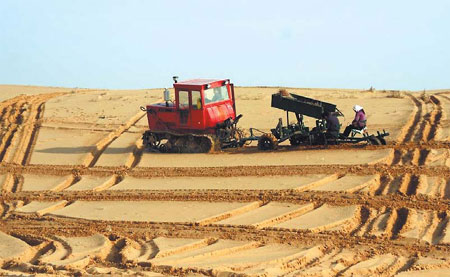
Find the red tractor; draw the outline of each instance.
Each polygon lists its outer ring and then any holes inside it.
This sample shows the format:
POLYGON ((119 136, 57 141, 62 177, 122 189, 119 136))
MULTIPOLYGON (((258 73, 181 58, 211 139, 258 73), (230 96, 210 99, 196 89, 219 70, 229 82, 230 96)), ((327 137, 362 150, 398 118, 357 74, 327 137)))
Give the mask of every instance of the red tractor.
POLYGON ((143 143, 146 148, 162 152, 191 153, 200 152, 208 152, 214 149, 218 149, 238 146, 243 136, 242 131, 235 126, 242 115, 236 115, 234 88, 229 79, 196 79, 178 82, 175 75, 174 79, 175 100, 171 99, 169 91, 164 90, 164 102, 141 107, 142 110, 147 112, 149 128, 143 135, 143 143))
POLYGON ((324 113, 342 114, 334 104, 329 103, 298 95, 280 92, 272 95, 271 106, 286 111, 286 125, 283 125, 281 117, 276 127, 267 132, 261 131, 255 128, 249 128, 250 136, 244 136, 243 131, 236 126, 242 115, 237 115, 235 102, 234 87, 228 79, 197 79, 180 82, 174 77, 175 100, 171 100, 169 90, 164 90, 164 102, 140 108, 147 113, 149 128, 143 135, 143 142, 147 149, 163 152, 192 153, 209 151, 233 147, 239 147, 258 140, 258 148, 262 150, 269 150, 277 148, 278 144, 288 140, 293 145, 318 145, 367 142, 369 144, 386 144, 384 137, 390 134, 384 131, 374 135, 365 134, 361 137, 348 137, 341 134, 337 137, 327 137, 327 131, 324 113), (311 129, 304 124, 303 119, 305 115, 316 119, 316 126, 311 129), (289 119, 289 113, 294 113, 297 122, 291 123, 289 119))

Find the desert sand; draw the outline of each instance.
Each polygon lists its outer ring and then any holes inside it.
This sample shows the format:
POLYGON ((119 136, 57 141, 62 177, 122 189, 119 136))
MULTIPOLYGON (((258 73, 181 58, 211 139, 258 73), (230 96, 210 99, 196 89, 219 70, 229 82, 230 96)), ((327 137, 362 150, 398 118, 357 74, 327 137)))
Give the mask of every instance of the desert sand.
MULTIPOLYGON (((363 106, 368 115, 368 133, 384 130, 390 133, 385 146, 343 145, 324 147, 292 147, 284 142, 277 151, 259 152, 255 143, 240 149, 233 149, 204 154, 165 154, 149 152, 143 148, 141 137, 147 126, 147 117, 138 107, 163 100, 162 89, 116 90, 54 88, 27 86, 0 85, 1 138, 0 143, 0 183, 2 192, 0 210, 0 275, 106 275, 184 276, 450 276, 450 120, 450 91, 371 91, 352 89, 324 89, 286 88, 290 92, 333 103, 346 115, 340 119, 343 128, 352 120, 354 103, 363 106)), ((271 94, 279 90, 275 87, 236 87, 236 110, 244 115, 239 124, 244 130, 253 127, 266 131, 274 127, 280 117, 285 120, 284 112, 270 107, 271 94)), ((306 124, 314 126, 314 119, 306 118, 306 124)))

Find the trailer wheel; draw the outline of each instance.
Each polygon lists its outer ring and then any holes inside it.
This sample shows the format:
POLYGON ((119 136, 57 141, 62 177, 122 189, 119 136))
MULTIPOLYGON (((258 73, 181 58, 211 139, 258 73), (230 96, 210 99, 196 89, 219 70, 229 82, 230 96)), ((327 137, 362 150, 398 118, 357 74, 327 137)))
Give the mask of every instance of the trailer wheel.
POLYGON ((258 139, 258 149, 263 150, 272 150, 277 148, 278 146, 278 142, 276 138, 271 134, 265 133, 258 139))
POLYGON ((305 141, 301 138, 303 137, 298 136, 294 136, 289 139, 291 146, 297 146, 303 143, 305 141))
POLYGON ((370 137, 369 136, 368 141, 371 145, 380 145, 382 144, 378 138, 376 137, 370 137))
POLYGON ((169 147, 168 143, 164 143, 164 144, 159 145, 159 151, 162 153, 168 153, 170 149, 170 145, 169 147))

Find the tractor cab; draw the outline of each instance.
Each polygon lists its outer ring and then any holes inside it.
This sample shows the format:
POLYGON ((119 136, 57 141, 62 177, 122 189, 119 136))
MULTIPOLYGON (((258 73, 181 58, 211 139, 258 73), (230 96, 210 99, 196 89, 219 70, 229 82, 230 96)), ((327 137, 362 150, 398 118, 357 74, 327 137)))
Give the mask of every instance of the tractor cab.
POLYGON ((236 119, 236 113, 234 91, 234 87, 229 79, 196 79, 178 82, 176 77, 174 77, 174 99, 170 99, 170 94, 168 90, 164 90, 164 102, 156 104, 147 105, 146 109, 150 131, 169 131, 177 133, 209 133, 213 134, 218 123, 222 123, 229 118, 236 119))

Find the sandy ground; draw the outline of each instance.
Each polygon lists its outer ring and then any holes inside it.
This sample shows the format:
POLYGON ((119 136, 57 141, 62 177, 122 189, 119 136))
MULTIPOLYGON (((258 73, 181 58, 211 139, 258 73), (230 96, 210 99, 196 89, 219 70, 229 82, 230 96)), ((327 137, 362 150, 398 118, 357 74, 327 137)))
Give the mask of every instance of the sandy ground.
POLYGON ((14 85, 0 85, 0 101, 5 101, 12 98, 17 97, 21 95, 28 95, 45 94, 50 93, 79 91, 86 90, 82 89, 55 87, 30 86, 14 85))
POLYGON ((222 155, 200 154, 188 154, 189 159, 184 159, 185 154, 177 154, 145 153, 142 157, 138 167, 218 167, 227 164, 235 166, 262 166, 285 165, 295 165, 346 164, 364 164, 384 162, 390 152, 389 148, 380 150, 360 151, 355 151, 352 153, 347 153, 347 151, 335 150, 328 150, 325 158, 322 150, 312 150, 299 153, 285 152, 270 152, 256 153, 251 155, 247 154, 234 154, 222 155), (343 154, 348 155, 348 159, 342 160, 343 154), (181 156, 183 158, 176 158, 181 156))
POLYGON ((185 177, 163 178, 154 178, 148 179, 128 177, 121 182, 111 188, 111 190, 184 190, 188 189, 197 190, 219 190, 223 189, 240 190, 288 189, 295 189, 305 185, 316 183, 328 176, 325 175, 303 175, 299 176, 276 176, 252 177, 248 176, 236 177, 218 177, 214 178, 204 177, 185 177))
MULTIPOLYGON (((0 146, 0 182, 2 194, 0 212, 0 275, 31 275, 36 273, 54 275, 231 276, 349 276, 446 276, 450 274, 450 152, 449 148, 450 130, 450 91, 443 90, 426 92, 394 91, 369 91, 334 89, 287 89, 294 93, 337 104, 345 116, 340 118, 343 128, 352 120, 354 103, 363 106, 368 115, 369 132, 385 129, 390 133, 387 146, 340 146, 324 148, 290 147, 285 142, 277 151, 259 152, 253 144, 246 148, 206 154, 160 154, 147 152, 142 148, 141 136, 147 127, 146 116, 138 107, 162 100, 162 89, 124 90, 120 91, 0 85, 0 112, 2 123, 0 146)), ((275 126, 281 116, 285 122, 285 112, 270 108, 270 97, 278 88, 256 88, 236 87, 237 110, 244 115, 239 124, 244 129, 254 127, 267 131, 275 126)), ((314 125, 314 119, 306 119, 306 125, 314 125)))
POLYGON ((159 201, 141 201, 133 203, 122 201, 107 201, 103 202, 83 201, 77 201, 62 209, 50 213, 59 216, 81 218, 93 220, 128 221, 170 222, 201 222, 213 217, 221 218, 222 214, 234 214, 253 209, 259 206, 258 202, 248 203, 227 203, 221 202, 217 203, 201 202, 181 202, 159 201), (130 205, 134 208, 129 209, 130 205))

